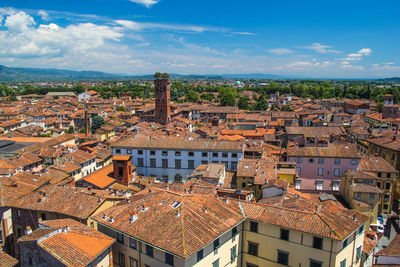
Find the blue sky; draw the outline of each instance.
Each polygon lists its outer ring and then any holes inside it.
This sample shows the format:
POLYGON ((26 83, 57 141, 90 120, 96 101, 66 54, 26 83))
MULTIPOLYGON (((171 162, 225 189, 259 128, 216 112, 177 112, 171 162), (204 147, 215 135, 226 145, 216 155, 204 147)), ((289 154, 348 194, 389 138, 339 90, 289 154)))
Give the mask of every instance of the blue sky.
POLYGON ((115 0, 59 0, 55 1, 35 0, 2 0, 0 4, 0 64, 9 66, 55 68, 78 70, 96 70, 115 73, 136 74, 148 74, 158 71, 187 74, 258 73, 266 73, 289 76, 340 78, 363 78, 400 76, 400 1, 318 0, 295 1, 287 0, 276 1, 258 0, 115 0))

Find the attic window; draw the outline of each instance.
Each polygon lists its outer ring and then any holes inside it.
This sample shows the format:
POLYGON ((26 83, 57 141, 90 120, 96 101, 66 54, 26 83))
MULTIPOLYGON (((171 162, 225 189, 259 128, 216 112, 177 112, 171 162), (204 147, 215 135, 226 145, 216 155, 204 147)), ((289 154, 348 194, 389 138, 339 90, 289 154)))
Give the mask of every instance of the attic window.
POLYGON ((169 205, 174 209, 175 209, 180 206, 181 202, 175 201, 174 201, 169 205))

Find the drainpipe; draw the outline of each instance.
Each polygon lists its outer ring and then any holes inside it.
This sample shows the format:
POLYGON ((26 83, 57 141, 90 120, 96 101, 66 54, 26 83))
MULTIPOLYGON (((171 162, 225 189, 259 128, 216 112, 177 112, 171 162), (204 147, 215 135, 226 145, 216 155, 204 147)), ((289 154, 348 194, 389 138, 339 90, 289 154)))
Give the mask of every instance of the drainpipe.
POLYGON ((333 239, 331 239, 330 256, 329 254, 329 267, 331 267, 332 252, 333 246, 333 239))
POLYGON ((352 235, 354 236, 353 245, 352 258, 351 263, 352 261, 351 266, 353 266, 354 262, 354 252, 355 248, 356 236, 356 232, 352 235))

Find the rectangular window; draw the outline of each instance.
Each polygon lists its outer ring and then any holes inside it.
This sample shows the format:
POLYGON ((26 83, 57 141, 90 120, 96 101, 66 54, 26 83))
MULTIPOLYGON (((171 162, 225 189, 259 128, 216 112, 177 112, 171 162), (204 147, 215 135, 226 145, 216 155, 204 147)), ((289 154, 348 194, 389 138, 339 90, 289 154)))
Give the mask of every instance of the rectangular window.
POLYGON ((152 247, 148 245, 146 245, 146 255, 151 256, 149 257, 153 257, 153 247, 152 247))
POLYGON ((248 254, 255 256, 258 256, 258 245, 259 244, 255 243, 248 241, 248 254))
POLYGON ((179 151, 175 151, 175 156, 181 156, 181 152, 179 151))
POLYGON ((201 161, 201 164, 208 164, 208 161, 203 161, 205 160, 201 161))
POLYGON ((282 229, 281 227, 280 232, 280 239, 284 240, 289 241, 289 230, 285 229, 282 229))
POLYGON ((156 159, 150 159, 150 167, 155 168, 156 168, 156 159))
POLYGON ((386 190, 390 190, 391 186, 392 185, 388 182, 386 182, 385 187, 386 190))
POLYGON ((250 231, 253 232, 258 233, 258 223, 256 222, 250 221, 250 231))
POLYGON ((175 169, 181 169, 181 160, 175 160, 175 169))
POLYGON ((296 167, 297 174, 300 175, 301 175, 301 167, 296 167))
POLYGON ((238 156, 238 154, 236 153, 232 153, 231 156, 233 158, 237 158, 238 156))
POLYGON ((213 267, 219 267, 219 259, 217 259, 217 260, 213 262, 213 267))
POLYGON ((316 190, 323 190, 323 181, 316 181, 316 190))
POLYGON ((361 259, 362 255, 362 246, 359 246, 357 249, 357 258, 356 256, 357 261, 361 259))
POLYGON ((277 261, 279 264, 286 265, 287 267, 289 260, 289 253, 287 252, 282 251, 278 250, 278 256, 277 261))
POLYGON ((338 177, 339 175, 340 177, 340 168, 334 168, 334 176, 338 177))
POLYGON ((231 170, 236 170, 237 168, 237 162, 236 161, 232 161, 231 164, 231 170))
POLYGON ((121 154, 121 149, 116 149, 116 154, 121 154))
POLYGON ((315 237, 314 235, 313 240, 313 248, 320 249, 322 250, 323 248, 323 239, 319 237, 315 237))
POLYGON ((194 160, 188 160, 188 169, 194 169, 194 160))
POLYGON ((228 158, 228 153, 227 152, 223 152, 222 155, 223 158, 228 158))
POLYGON ((208 157, 208 153, 206 152, 202 152, 202 157, 208 157))
POLYGON ((122 243, 123 245, 124 241, 124 235, 121 233, 117 232, 117 242, 122 243))
POLYGON ((357 165, 358 164, 358 160, 354 159, 351 161, 352 166, 353 165, 357 165))
POLYGON ((162 151, 162 156, 168 156, 168 151, 162 151))
POLYGON ((310 158, 309 161, 309 163, 314 163, 316 161, 312 158, 310 158))
POLYGON ((341 163, 341 159, 335 159, 335 164, 340 164, 341 163))
POLYGON ((237 236, 235 235, 239 232, 237 232, 237 227, 234 227, 232 230, 232 237, 237 236))
POLYGON ((302 162, 302 158, 295 158, 295 162, 297 163, 301 163, 302 162))
POLYGON ((143 155, 143 150, 138 150, 138 155, 143 155))
POLYGON ((118 257, 119 265, 122 267, 126 266, 125 265, 125 255, 123 253, 119 252, 118 253, 118 257))
POLYGON ((214 157, 218 157, 218 152, 213 152, 212 155, 214 157))
POLYGON ((301 180, 296 180, 295 187, 295 189, 299 190, 300 188, 301 190, 301 180))
POLYGON ((132 150, 127 150, 127 154, 132 154, 132 150))
POLYGON ((166 253, 165 254, 165 263, 171 266, 174 266, 174 256, 172 254, 166 253))
POLYGON ((340 262, 340 267, 346 267, 346 259, 344 259, 344 260, 340 262))
POLYGON ((317 172, 318 172, 318 176, 323 176, 324 170, 324 168, 320 167, 318 167, 317 172))
POLYGON ((339 191, 339 181, 333 181, 332 184, 332 190, 335 191, 339 191))
POLYGON ((362 225, 359 230, 359 234, 362 234, 364 230, 364 225, 362 225))
POLYGON ((168 159, 162 159, 162 168, 168 168, 168 159))
POLYGON ((311 259, 310 260, 310 267, 322 267, 322 262, 311 259))
POLYGON ((157 153, 153 150, 151 150, 150 153, 150 155, 155 155, 157 153))
POLYGON ((130 247, 136 250, 137 248, 137 241, 134 239, 130 238, 130 247))
POLYGON ((232 247, 231 250, 231 262, 232 262, 236 259, 237 255, 237 251, 236 253, 237 249, 237 246, 236 245, 232 247))
POLYGON ((384 197, 384 202, 389 202, 390 198, 390 194, 385 194, 384 197))
POLYGON ((375 194, 374 193, 370 193, 370 200, 373 200, 375 198, 375 194))
POLYGON ((319 158, 318 161, 319 164, 324 164, 324 158, 319 158))
POLYGON ((213 249, 214 251, 218 249, 220 245, 219 239, 215 239, 217 240, 214 240, 213 245, 213 249))
POLYGON ((131 257, 129 257, 130 267, 138 267, 138 260, 135 259, 131 257))
POLYGON ((189 157, 193 157, 194 156, 194 152, 190 151, 189 150, 188 155, 189 157))
POLYGON ((143 165, 143 159, 142 158, 138 158, 138 167, 143 167, 144 163, 143 165))
POLYGON ((197 252, 197 262, 198 262, 203 259, 203 249, 201 249, 201 250, 197 252))
POLYGON ((343 248, 347 247, 348 243, 348 239, 347 239, 343 241, 343 248))

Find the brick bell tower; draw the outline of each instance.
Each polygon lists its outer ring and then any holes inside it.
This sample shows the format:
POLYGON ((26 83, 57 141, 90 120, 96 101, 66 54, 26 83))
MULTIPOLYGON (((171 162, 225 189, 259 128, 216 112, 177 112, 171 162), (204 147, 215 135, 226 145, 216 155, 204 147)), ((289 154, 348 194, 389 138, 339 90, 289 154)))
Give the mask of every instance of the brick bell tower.
POLYGON ((154 117, 155 121, 162 124, 166 124, 170 122, 170 81, 168 73, 156 73, 154 76, 154 80, 156 93, 155 96, 155 112, 154 117))

